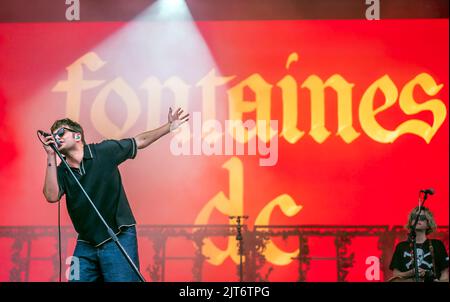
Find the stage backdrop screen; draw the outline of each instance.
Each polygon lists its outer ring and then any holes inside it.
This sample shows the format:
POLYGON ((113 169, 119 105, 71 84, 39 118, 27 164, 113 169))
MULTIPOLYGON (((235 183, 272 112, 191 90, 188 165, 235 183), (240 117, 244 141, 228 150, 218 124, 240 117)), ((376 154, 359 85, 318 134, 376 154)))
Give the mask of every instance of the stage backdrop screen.
MULTIPOLYGON (((420 190, 432 187, 436 192, 427 202, 439 226, 449 225, 449 151, 448 96, 449 62, 448 19, 386 20, 371 22, 364 20, 324 20, 198 21, 184 20, 173 22, 140 20, 140 15, 130 22, 39 22, 0 23, 0 226, 57 226, 57 205, 47 203, 42 193, 47 157, 36 135, 38 128, 48 132, 54 120, 68 117, 82 124, 87 143, 130 137, 166 124, 169 108, 181 108, 190 114, 189 122, 138 153, 135 159, 120 164, 122 180, 138 225, 231 224, 229 216, 249 215, 245 222, 250 229, 257 225, 321 225, 325 226, 404 225, 410 209, 417 205, 420 190)), ((238 260, 235 237, 206 240, 202 249, 206 259, 204 280, 234 280, 238 260)), ((272 270, 271 281, 296 281, 297 267, 293 259, 298 253, 298 241, 277 238, 266 249, 266 267, 272 270)), ((376 241, 361 245, 355 266, 358 272, 348 276, 349 280, 364 281, 365 259, 377 251, 376 241)), ((9 280, 11 241, 2 241, 0 249, 0 281, 9 280)), ((174 261, 167 266, 168 280, 186 280, 190 272, 184 264, 174 261)), ((194 250, 192 245, 181 240, 168 241, 168 255, 179 256, 194 250)), ((322 263, 322 273, 311 270, 313 280, 331 280, 336 268, 322 263)), ((50 265, 35 261, 32 280, 46 280, 50 265)), ((35 257, 54 255, 56 243, 50 240, 37 248, 35 257)), ((144 269, 152 261, 149 242, 142 241, 139 250, 144 269)), ((313 252, 325 258, 335 252, 330 241, 313 252)), ((71 226, 63 196, 61 206, 62 226, 71 226)), ((73 241, 66 255, 72 253, 73 241)))

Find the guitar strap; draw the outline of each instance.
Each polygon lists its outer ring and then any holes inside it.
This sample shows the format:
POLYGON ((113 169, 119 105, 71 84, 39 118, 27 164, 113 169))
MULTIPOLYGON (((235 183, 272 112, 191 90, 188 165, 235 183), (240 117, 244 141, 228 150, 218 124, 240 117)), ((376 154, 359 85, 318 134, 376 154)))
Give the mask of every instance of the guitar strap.
POLYGON ((437 278, 436 269, 435 259, 434 250, 432 243, 432 241, 430 238, 429 243, 429 248, 431 253, 433 265, 433 269, 434 277, 437 278))

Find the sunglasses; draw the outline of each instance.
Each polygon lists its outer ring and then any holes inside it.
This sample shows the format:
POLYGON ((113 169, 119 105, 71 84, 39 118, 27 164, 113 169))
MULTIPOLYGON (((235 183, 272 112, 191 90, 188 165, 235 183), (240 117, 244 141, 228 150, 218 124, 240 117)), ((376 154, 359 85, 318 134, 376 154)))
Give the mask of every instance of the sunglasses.
POLYGON ((63 137, 67 130, 68 131, 76 133, 77 131, 74 130, 69 128, 63 127, 59 129, 54 133, 53 134, 54 136, 63 137))
MULTIPOLYGON (((426 221, 427 219, 426 215, 420 215, 419 218, 420 221, 426 221)), ((413 220, 416 219, 417 215, 415 214, 413 214, 412 217, 413 220)))

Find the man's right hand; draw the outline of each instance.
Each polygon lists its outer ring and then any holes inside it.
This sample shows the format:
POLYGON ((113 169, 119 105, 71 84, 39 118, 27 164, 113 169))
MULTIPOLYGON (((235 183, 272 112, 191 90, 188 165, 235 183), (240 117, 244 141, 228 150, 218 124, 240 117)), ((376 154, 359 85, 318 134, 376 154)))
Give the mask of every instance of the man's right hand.
MULTIPOLYGON (((427 270, 423 269, 424 268, 419 268, 418 271, 419 272, 419 276, 420 278, 424 278, 427 270)), ((413 271, 413 276, 414 274, 414 269, 413 271)))
POLYGON ((45 197, 48 202, 54 202, 58 201, 59 194, 59 190, 57 176, 57 167, 55 151, 52 149, 51 144, 55 144, 55 139, 52 135, 45 137, 39 133, 42 143, 43 141, 43 146, 47 154, 47 161, 44 185, 43 189, 43 193, 45 197))
POLYGON ((48 156, 52 156, 55 155, 55 152, 50 145, 51 144, 55 144, 56 146, 56 143, 53 136, 50 136, 46 137, 39 134, 40 137, 43 143, 43 146, 48 156))
MULTIPOLYGON (((424 278, 427 270, 424 269, 419 267, 418 270, 419 276, 420 278, 424 278)), ((406 276, 404 277, 413 278, 414 278, 415 274, 415 273, 414 269, 412 269, 406 272, 406 276)))
MULTIPOLYGON (((414 269, 410 269, 409 271, 402 272, 400 275, 401 278, 406 278, 404 279, 410 278, 414 278, 415 273, 414 269)), ((425 274, 426 274, 426 270, 422 268, 419 268, 418 270, 419 276, 420 278, 424 278, 425 274)))

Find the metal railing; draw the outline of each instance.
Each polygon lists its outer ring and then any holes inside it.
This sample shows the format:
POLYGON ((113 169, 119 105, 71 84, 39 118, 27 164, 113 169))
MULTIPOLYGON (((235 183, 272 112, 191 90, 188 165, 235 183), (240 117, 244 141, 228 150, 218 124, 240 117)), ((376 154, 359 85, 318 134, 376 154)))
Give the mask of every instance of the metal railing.
MULTIPOLYGON (((267 262, 265 256, 265 250, 268 242, 277 238, 294 241, 300 252, 289 265, 295 265, 297 274, 294 279, 301 282, 308 281, 311 261, 336 261, 336 281, 347 281, 348 274, 353 269, 355 257, 355 251, 350 251, 354 238, 366 238, 371 237, 377 239, 377 247, 380 258, 380 268, 384 276, 388 276, 390 272, 388 266, 397 242, 406 238, 406 231, 400 226, 375 225, 367 226, 303 225, 284 225, 254 226, 251 230, 244 224, 242 230, 243 257, 245 261, 243 265, 243 281, 255 281, 260 282, 271 281, 270 275, 274 266, 267 268, 267 262), (330 257, 321 257, 310 253, 310 240, 319 240, 332 238, 334 246, 330 257)), ((170 261, 186 262, 191 268, 191 277, 189 281, 207 281, 203 276, 203 270, 206 259, 203 252, 204 240, 208 238, 236 236, 236 225, 144 225, 138 226, 138 234, 139 240, 149 240, 152 244, 152 257, 148 259, 150 253, 140 254, 141 262, 144 257, 150 263, 147 267, 143 268, 152 281, 159 282, 170 280, 166 267, 170 261), (194 253, 187 255, 168 256, 166 252, 168 239, 173 240, 186 240, 192 242, 194 249, 194 253)), ((1 226, 0 231, 0 244, 3 248, 0 253, 0 276, 5 275, 6 268, 9 278, 0 281, 30 281, 30 270, 36 261, 48 262, 48 269, 52 272, 47 281, 57 281, 59 270, 58 243, 58 229, 54 226, 1 226), (52 243, 48 247, 47 256, 33 256, 32 252, 38 240, 44 238, 50 238, 52 243)), ((61 252, 63 256, 68 255, 68 247, 69 241, 73 243, 77 235, 71 226, 63 226, 61 230, 61 252)), ((449 242, 449 226, 442 226, 431 237, 442 240, 448 252, 449 242)), ((236 265, 236 277, 239 277, 239 267, 236 265)))

